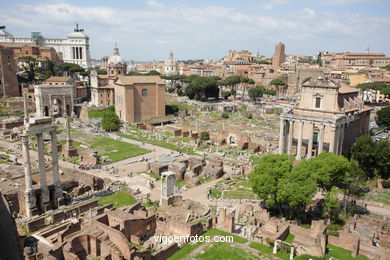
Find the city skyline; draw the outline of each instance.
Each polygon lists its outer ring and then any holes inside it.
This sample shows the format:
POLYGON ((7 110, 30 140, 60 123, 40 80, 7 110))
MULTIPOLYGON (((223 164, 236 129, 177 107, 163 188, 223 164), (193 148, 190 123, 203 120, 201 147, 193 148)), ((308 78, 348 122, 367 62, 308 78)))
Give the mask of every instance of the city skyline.
POLYGON ((390 54, 390 48, 387 43, 390 39, 388 32, 390 21, 386 16, 389 5, 386 1, 349 0, 327 1, 326 5, 318 1, 295 1, 283 0, 261 1, 248 1, 238 4, 233 1, 215 1, 211 3, 204 1, 139 1, 131 3, 116 1, 107 2, 103 1, 41 1, 33 6, 30 1, 18 1, 14 4, 7 0, 0 2, 0 8, 5 11, 0 13, 1 21, 14 36, 30 36, 31 31, 40 31, 44 37, 64 37, 73 31, 76 21, 90 38, 91 58, 96 59, 111 55, 116 41, 121 54, 126 60, 148 61, 165 60, 171 50, 179 60, 203 58, 217 60, 226 55, 229 49, 244 49, 270 57, 273 53, 275 44, 280 41, 286 44, 286 54, 313 55, 320 50, 335 52, 341 51, 362 52, 369 46, 372 52, 390 54))

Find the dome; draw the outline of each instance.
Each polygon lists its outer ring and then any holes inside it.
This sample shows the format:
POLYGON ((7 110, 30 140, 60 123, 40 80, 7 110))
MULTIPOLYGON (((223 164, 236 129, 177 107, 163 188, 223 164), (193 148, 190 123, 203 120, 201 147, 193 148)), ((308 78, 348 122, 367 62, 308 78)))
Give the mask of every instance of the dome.
POLYGON ((168 59, 166 60, 164 64, 166 65, 164 66, 176 66, 177 64, 177 62, 175 58, 174 57, 172 52, 170 52, 169 55, 168 59))
POLYGON ((71 38, 88 38, 88 36, 87 36, 82 32, 73 32, 71 33, 66 37, 71 38))
POLYGON ((78 24, 76 22, 76 29, 75 27, 74 32, 71 33, 66 37, 71 38, 88 38, 88 36, 84 34, 84 29, 80 29, 78 24))
POLYGON ((115 65, 120 64, 126 64, 125 60, 120 56, 119 51, 119 47, 118 49, 116 44, 114 50, 114 52, 113 56, 112 56, 108 59, 108 63, 109 65, 111 64, 115 65))

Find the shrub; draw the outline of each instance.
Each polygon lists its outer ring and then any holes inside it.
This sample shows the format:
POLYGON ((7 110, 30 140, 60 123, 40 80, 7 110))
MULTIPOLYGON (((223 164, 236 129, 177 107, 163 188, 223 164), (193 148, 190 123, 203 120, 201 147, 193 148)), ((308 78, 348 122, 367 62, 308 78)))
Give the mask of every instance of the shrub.
POLYGON ((226 119, 229 118, 229 114, 227 112, 223 112, 221 115, 221 117, 226 119))
POLYGON ((390 180, 386 180, 382 181, 382 187, 385 188, 390 188, 390 180))
POLYGON ((274 245, 274 240, 271 239, 267 237, 265 240, 269 246, 273 247, 274 245))
POLYGON ((210 140, 210 137, 209 132, 201 132, 200 139, 201 141, 205 141, 210 140))

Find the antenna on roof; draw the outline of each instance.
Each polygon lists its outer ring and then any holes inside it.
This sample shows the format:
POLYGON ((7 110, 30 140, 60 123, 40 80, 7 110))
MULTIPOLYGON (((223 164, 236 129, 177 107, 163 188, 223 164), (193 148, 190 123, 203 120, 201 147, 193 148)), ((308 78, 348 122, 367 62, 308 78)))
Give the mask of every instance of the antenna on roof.
POLYGON ((370 47, 369 45, 366 49, 366 52, 369 53, 370 53, 370 47))

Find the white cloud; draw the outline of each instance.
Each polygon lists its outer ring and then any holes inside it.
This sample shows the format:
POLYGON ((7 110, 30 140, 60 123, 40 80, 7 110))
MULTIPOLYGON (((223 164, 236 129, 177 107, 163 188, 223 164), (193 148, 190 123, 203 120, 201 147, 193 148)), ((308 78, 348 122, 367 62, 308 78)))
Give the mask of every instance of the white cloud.
POLYGON ((314 19, 316 16, 316 12, 312 9, 308 8, 304 8, 303 10, 299 12, 299 14, 302 18, 309 19, 314 19))
MULTIPOLYGON (((274 44, 279 41, 285 41, 288 52, 293 49, 306 55, 312 50, 341 48, 346 49, 355 47, 357 42, 363 42, 366 46, 367 39, 378 38, 382 45, 388 48, 386 43, 390 41, 388 31, 390 24, 390 19, 386 17, 369 17, 351 13, 340 17, 330 12, 317 12, 312 9, 306 8, 283 15, 260 15, 249 10, 240 11, 222 6, 197 6, 186 4, 163 5, 155 1, 149 1, 146 8, 131 9, 96 6, 79 6, 65 3, 25 5, 0 5, 0 20, 6 25, 9 32, 19 36, 27 35, 32 31, 41 31, 45 37, 63 37, 72 31, 75 22, 78 22, 90 37, 91 55, 96 58, 111 54, 114 42, 117 41, 121 49, 121 53, 125 58, 143 60, 164 59, 169 51, 173 50, 178 58, 219 58, 225 55, 226 50, 236 48, 249 49, 255 50, 262 48, 259 52, 272 55, 274 44)), ((267 3, 272 2, 272 6, 286 4, 286 0, 275 0, 267 3)))
POLYGON ((274 6, 285 5, 289 3, 291 1, 289 0, 265 0, 260 3, 260 6, 266 10, 272 10, 274 6))

